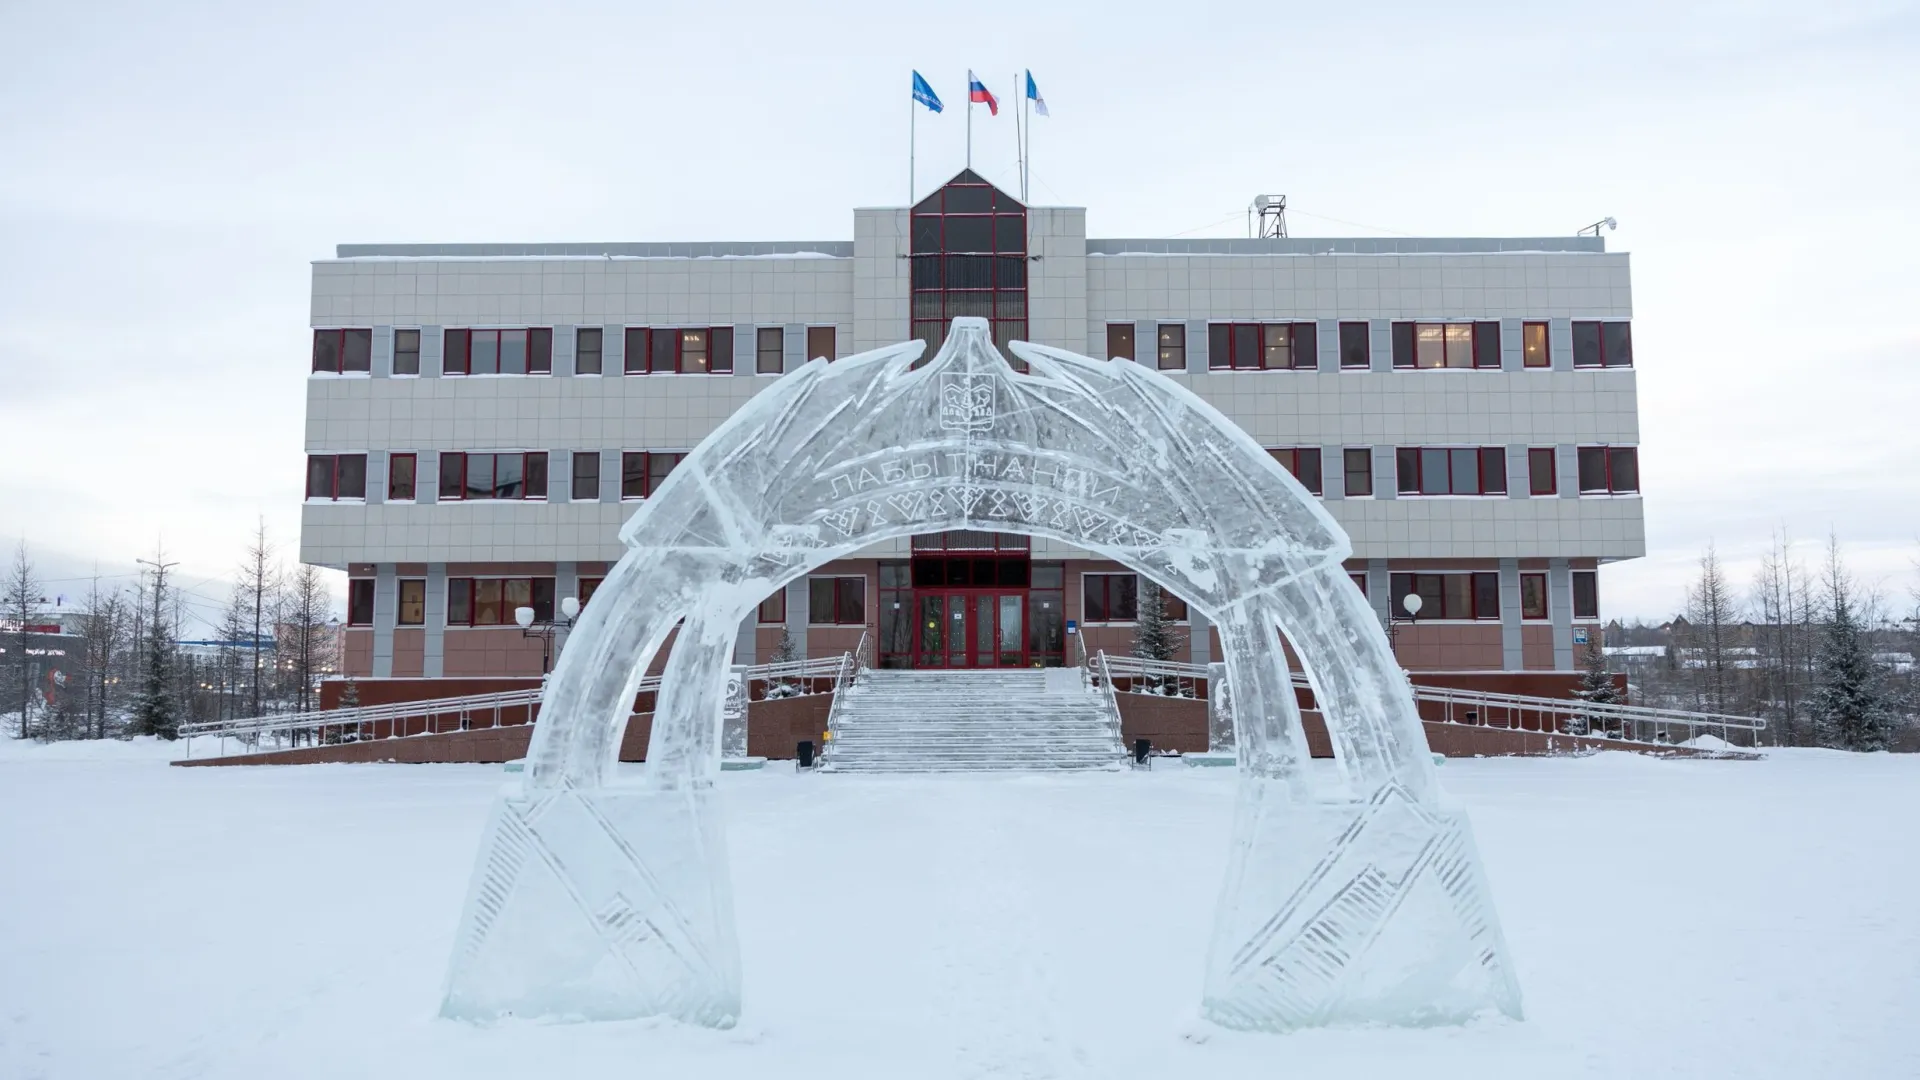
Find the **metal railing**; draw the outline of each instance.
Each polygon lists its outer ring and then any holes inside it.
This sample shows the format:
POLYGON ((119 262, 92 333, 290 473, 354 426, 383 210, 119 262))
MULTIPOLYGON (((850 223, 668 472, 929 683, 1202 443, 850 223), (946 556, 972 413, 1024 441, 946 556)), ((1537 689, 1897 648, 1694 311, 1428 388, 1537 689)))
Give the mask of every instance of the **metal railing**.
MULTIPOLYGON (((1678 745, 1709 734, 1734 747, 1751 746, 1767 722, 1759 718, 1522 695, 1462 689, 1415 683, 1412 687, 1417 709, 1424 721, 1509 730, 1605 738, 1650 745, 1678 745)), ((1204 665, 1145 660, 1129 656, 1108 656, 1103 650, 1098 657, 1098 668, 1113 690, 1163 696, 1166 684, 1199 690, 1208 676, 1204 665)), ((1292 674, 1294 688, 1312 692, 1311 683, 1303 673, 1292 674)))
POLYGON ((1104 695, 1109 721, 1115 741, 1121 746, 1123 753, 1130 754, 1130 750, 1126 745, 1124 734, 1122 717, 1119 709, 1110 658, 1103 649, 1098 655, 1100 675, 1099 683, 1104 689, 1104 695))
MULTIPOLYGON (((279 713, 233 720, 199 722, 180 726, 185 758, 193 758, 196 740, 216 739, 215 757, 323 745, 334 745, 400 737, 410 737, 533 723, 544 695, 544 686, 509 691, 295 713, 279 713)), ((831 691, 813 689, 815 683, 829 680, 836 692, 850 676, 852 653, 747 667, 746 681, 796 687, 792 697, 831 691)), ((638 685, 635 696, 658 693, 661 676, 645 676, 638 685)))
POLYGON ((834 696, 829 708, 824 744, 819 750, 818 759, 823 765, 832 753, 840 737, 839 723, 845 699, 841 691, 849 687, 868 666, 865 658, 869 641, 868 632, 864 630, 853 652, 844 654, 838 659, 839 669, 834 682, 834 696))

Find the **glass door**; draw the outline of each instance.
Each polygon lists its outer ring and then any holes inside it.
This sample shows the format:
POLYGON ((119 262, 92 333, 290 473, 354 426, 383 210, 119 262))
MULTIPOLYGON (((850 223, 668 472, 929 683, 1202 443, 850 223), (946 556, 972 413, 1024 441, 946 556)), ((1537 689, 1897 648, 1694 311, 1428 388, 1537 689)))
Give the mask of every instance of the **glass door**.
POLYGON ((997 639, 998 667, 1021 667, 1024 660, 1023 650, 1025 597, 1019 594, 1003 594, 998 597, 998 630, 997 639))

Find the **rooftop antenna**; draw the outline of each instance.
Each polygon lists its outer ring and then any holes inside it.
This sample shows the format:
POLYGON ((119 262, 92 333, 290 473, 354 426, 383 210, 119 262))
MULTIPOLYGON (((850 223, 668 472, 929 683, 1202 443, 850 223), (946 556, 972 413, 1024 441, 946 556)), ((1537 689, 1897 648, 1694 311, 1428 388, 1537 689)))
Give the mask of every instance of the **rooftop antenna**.
POLYGON ((1608 216, 1599 221, 1580 229, 1576 235, 1584 236, 1590 234, 1596 237, 1600 236, 1602 228, 1611 231, 1617 228, 1617 222, 1615 218, 1608 216))
POLYGON ((1250 236, 1257 238, 1286 238, 1288 234, 1285 217, 1286 195, 1262 195, 1255 197, 1248 211, 1248 224, 1250 236))

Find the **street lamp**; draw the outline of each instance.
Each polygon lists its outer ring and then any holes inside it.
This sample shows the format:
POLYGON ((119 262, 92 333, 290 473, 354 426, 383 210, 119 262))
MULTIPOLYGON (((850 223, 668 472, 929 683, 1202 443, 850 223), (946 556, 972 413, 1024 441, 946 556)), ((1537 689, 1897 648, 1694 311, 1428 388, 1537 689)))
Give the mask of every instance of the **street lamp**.
POLYGON ((571 627, 577 618, 580 610, 580 603, 577 597, 569 596, 560 601, 561 620, 550 620, 536 624, 536 611, 530 606, 515 607, 514 618, 523 633, 523 637, 542 639, 542 676, 548 675, 551 669, 552 642, 557 629, 561 627, 571 627))
MULTIPOLYGON (((1401 599, 1401 606, 1406 613, 1406 622, 1417 622, 1417 616, 1423 605, 1421 596, 1411 591, 1401 599)), ((1390 650, 1394 652, 1397 661, 1397 629, 1399 622, 1389 610, 1389 626, 1390 650)))

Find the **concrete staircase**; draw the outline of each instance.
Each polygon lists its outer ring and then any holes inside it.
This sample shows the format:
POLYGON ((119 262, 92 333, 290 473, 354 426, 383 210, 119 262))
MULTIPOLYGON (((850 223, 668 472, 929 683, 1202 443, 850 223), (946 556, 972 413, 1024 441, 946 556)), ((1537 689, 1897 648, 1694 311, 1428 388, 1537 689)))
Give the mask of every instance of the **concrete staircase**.
POLYGON ((1074 770, 1119 768, 1127 757, 1106 697, 1083 688, 1077 668, 956 671, 868 670, 846 691, 836 717, 834 739, 822 765, 823 771, 900 773, 1014 770, 1074 770))

